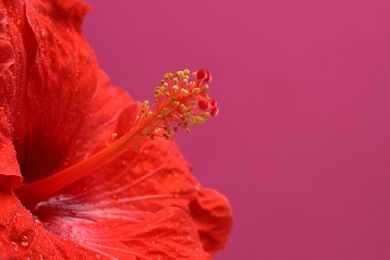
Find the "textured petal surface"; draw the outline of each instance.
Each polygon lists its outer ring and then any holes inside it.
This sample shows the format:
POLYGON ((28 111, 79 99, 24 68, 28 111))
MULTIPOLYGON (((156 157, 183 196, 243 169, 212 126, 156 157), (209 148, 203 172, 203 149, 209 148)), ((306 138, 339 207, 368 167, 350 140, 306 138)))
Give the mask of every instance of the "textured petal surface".
POLYGON ((82 259, 96 254, 88 249, 82 247, 70 240, 59 237, 46 230, 38 220, 34 219, 30 212, 24 208, 14 195, 8 193, 0 192, 0 203, 1 207, 0 222, 0 259, 27 259, 28 256, 39 257, 36 259, 62 259, 62 257, 69 259, 82 259))
MULTIPOLYGON (((152 255, 166 256, 161 258, 165 260, 170 251, 182 256, 191 249, 198 254, 204 254, 204 250, 212 254, 223 248, 232 225, 230 208, 226 199, 215 191, 201 188, 198 182, 192 177, 189 166, 180 154, 177 148, 173 142, 161 138, 154 141, 147 141, 143 143, 139 152, 128 153, 90 176, 80 180, 49 199, 38 204, 36 214, 40 216, 50 216, 46 219, 41 219, 47 229, 63 237, 92 239, 89 243, 106 245, 112 238, 108 232, 113 232, 114 236, 121 237, 121 243, 111 244, 118 251, 126 250, 139 254, 144 254, 144 243, 150 243, 150 239, 141 243, 133 243, 134 240, 141 241, 145 239, 138 231, 153 227, 144 226, 151 217, 155 220, 153 229, 166 229, 168 221, 157 221, 156 216, 163 216, 164 209, 176 207, 174 212, 191 216, 192 228, 198 232, 192 233, 183 225, 178 225, 174 228, 177 232, 169 232, 173 241, 181 241, 185 236, 191 243, 202 241, 203 245, 192 244, 192 247, 178 247, 170 242, 165 236, 153 235, 154 244, 150 244, 152 255), (104 231, 103 235, 94 240, 93 236, 85 235, 98 230, 104 231), (112 223, 117 223, 121 228, 112 228, 112 223)), ((108 254, 114 251, 101 246, 99 250, 108 254)), ((193 258, 188 255, 189 259, 204 259, 192 254, 193 258)))
POLYGON ((201 189, 196 193, 195 198, 191 201, 190 206, 191 215, 198 230, 202 242, 206 251, 213 254, 219 251, 224 247, 233 224, 232 217, 232 213, 226 198, 214 190, 210 189, 201 189))
MULTIPOLYGON (((16 156, 16 152, 13 144, 14 138, 14 127, 17 121, 21 116, 22 93, 23 89, 21 88, 22 84, 26 82, 27 60, 27 51, 25 45, 24 39, 30 38, 31 34, 26 28, 27 21, 25 17, 23 3, 20 1, 0 1, 0 154, 1 158, 0 163, 0 181, 4 186, 9 188, 13 186, 21 183, 22 179, 16 156)), ((34 44, 29 45, 33 48, 34 44)))
MULTIPOLYGON (((0 21, 0 48, 4 51, 0 58, 1 85, 0 96, 2 115, 1 136, 10 140, 14 145, 21 171, 26 182, 31 182, 45 177, 83 159, 108 144, 121 112, 133 103, 129 96, 120 89, 113 89, 104 73, 99 70, 94 54, 81 35, 81 20, 88 9, 81 1, 38 1, 30 0, 26 4, 22 1, 2 1, 0 21), (12 128, 7 130, 5 124, 9 124, 12 128)), ((7 162, 14 160, 10 147, 7 153, 10 157, 7 162)))

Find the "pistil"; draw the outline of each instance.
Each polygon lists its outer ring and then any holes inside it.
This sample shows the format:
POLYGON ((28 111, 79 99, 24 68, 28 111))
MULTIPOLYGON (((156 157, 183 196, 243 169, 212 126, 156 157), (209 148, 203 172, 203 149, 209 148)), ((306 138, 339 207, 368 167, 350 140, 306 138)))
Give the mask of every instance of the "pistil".
POLYGON ((89 175, 126 152, 139 146, 145 138, 154 139, 160 137, 169 139, 179 128, 183 128, 186 132, 190 132, 190 126, 203 123, 218 113, 218 108, 215 101, 209 97, 207 93, 208 87, 207 83, 211 82, 211 77, 208 71, 204 70, 199 70, 191 75, 195 76, 195 80, 190 82, 190 72, 187 70, 176 72, 175 76, 171 73, 166 73, 160 86, 156 87, 154 93, 155 104, 150 106, 148 101, 144 101, 141 105, 141 112, 136 118, 135 122, 127 133, 107 147, 86 159, 48 177, 28 184, 23 184, 14 191, 17 196, 27 208, 33 210, 38 203, 47 199, 64 188, 78 180, 89 175))

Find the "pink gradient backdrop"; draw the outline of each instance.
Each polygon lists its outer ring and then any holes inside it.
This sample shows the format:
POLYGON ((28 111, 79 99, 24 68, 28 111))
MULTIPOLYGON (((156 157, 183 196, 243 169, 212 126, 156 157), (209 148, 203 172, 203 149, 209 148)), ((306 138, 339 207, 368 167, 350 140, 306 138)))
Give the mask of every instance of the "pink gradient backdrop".
POLYGON ((214 76, 211 93, 218 99, 221 109, 220 116, 206 125, 194 129, 190 136, 180 135, 177 139, 186 157, 194 166, 194 173, 203 185, 216 188, 228 197, 234 210, 235 224, 228 247, 214 259, 321 260, 390 260, 390 72, 390 0, 298 0, 294 1, 286 0, 146 0, 140 1, 120 0, 110 1, 86 0, 93 8, 84 25, 84 31, 98 57, 100 64, 116 85, 125 87, 138 100, 151 99, 153 87, 158 84, 163 73, 188 67, 193 70, 202 67, 208 68, 214 76))

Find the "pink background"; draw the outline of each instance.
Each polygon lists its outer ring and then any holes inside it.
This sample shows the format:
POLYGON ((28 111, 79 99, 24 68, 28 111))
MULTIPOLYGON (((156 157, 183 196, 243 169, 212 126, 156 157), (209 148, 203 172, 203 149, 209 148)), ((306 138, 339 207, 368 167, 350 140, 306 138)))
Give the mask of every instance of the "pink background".
POLYGON ((195 0, 121 0, 109 1, 87 0, 93 8, 84 25, 85 34, 97 54, 101 66, 116 85, 123 86, 138 100, 151 99, 154 86, 159 83, 163 73, 188 67, 193 70, 202 67, 208 68, 214 76, 211 92, 219 102, 221 110, 220 116, 206 125, 195 128, 189 136, 181 134, 177 139, 186 157, 194 166, 194 173, 203 185, 216 188, 228 197, 234 210, 235 226, 226 249, 214 259, 321 260, 386 260, 390 259, 390 88, 390 1, 386 0, 195 0))

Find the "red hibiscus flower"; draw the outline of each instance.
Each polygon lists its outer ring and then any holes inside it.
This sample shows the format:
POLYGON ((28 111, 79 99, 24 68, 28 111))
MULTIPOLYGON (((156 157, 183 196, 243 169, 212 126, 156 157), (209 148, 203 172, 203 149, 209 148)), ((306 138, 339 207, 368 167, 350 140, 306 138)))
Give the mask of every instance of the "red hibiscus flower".
POLYGON ((224 246, 232 224, 230 208, 225 198, 213 190, 202 188, 190 173, 190 166, 183 158, 170 137, 179 127, 189 131, 189 126, 202 123, 217 114, 218 109, 215 102, 206 93, 211 78, 207 71, 201 70, 191 76, 187 70, 181 71, 174 75, 167 73, 162 83, 154 92, 155 104, 134 102, 123 90, 111 86, 105 74, 99 70, 93 53, 81 35, 81 22, 88 8, 78 0, 0 0, 0 229, 0 259, 93 259, 97 258, 118 259, 208 259, 224 246))

